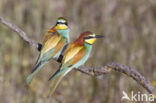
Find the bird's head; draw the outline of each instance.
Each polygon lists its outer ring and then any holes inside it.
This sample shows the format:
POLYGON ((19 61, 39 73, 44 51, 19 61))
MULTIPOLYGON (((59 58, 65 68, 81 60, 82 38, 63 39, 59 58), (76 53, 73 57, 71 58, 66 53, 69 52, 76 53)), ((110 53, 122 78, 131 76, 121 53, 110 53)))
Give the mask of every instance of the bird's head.
POLYGON ((57 20, 56 25, 56 29, 59 30, 63 30, 68 28, 68 26, 67 19, 63 17, 59 17, 57 20))
POLYGON ((101 35, 97 35, 91 32, 88 32, 86 36, 84 36, 84 41, 89 44, 91 45, 95 42, 97 38, 101 38, 105 37, 101 35))
POLYGON ((84 45, 84 43, 87 43, 91 45, 95 42, 97 38, 101 38, 105 37, 101 35, 97 35, 89 31, 85 32, 81 33, 81 34, 77 40, 75 41, 81 45, 84 45))

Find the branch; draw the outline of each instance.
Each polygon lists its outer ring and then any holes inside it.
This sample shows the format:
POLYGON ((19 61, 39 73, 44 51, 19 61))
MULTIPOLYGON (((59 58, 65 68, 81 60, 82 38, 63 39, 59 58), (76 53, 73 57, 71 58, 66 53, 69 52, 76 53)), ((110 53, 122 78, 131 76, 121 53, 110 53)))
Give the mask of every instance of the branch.
MULTIPOLYGON (((137 73, 136 69, 123 65, 119 63, 108 63, 107 65, 99 68, 95 67, 97 68, 90 68, 83 66, 81 66, 81 67, 76 70, 78 70, 83 73, 93 76, 97 76, 109 73, 113 71, 113 70, 118 72, 123 73, 130 77, 138 83, 143 87, 150 93, 154 94, 156 98, 156 90, 153 85, 152 85, 150 81, 149 81, 143 76, 138 72, 137 73)), ((31 45, 35 47, 40 51, 40 50, 42 46, 41 44, 29 38, 28 37, 26 33, 18 27, 15 25, 5 20, 3 19, 5 18, 0 17, 0 22, 7 26, 8 27, 12 30, 16 32, 22 39, 31 45)))
POLYGON ((122 73, 132 78, 133 79, 143 87, 150 93, 154 94, 156 99, 156 90, 154 86, 153 86, 149 80, 148 80, 138 72, 137 73, 136 69, 123 65, 119 63, 107 63, 109 64, 105 64, 107 65, 102 67, 96 68, 98 67, 94 68, 90 68, 83 66, 81 66, 78 70, 83 73, 93 76, 97 76, 110 73, 110 72, 114 71, 122 73))
POLYGON ((26 33, 18 27, 15 25, 5 20, 4 19, 4 18, 0 16, 0 22, 7 26, 8 27, 15 32, 25 41, 31 45, 35 47, 40 51, 42 47, 43 46, 39 43, 29 38, 28 37, 26 33))

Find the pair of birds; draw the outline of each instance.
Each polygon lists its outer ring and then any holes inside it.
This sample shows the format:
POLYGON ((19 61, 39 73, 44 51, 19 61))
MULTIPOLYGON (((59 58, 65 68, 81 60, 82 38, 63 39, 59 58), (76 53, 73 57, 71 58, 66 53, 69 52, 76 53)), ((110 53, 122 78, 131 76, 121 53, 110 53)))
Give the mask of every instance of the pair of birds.
POLYGON ((57 59, 57 61, 61 63, 61 64, 58 70, 51 76, 49 80, 54 80, 54 82, 53 82, 50 94, 52 95, 54 92, 56 88, 59 83, 67 73, 71 71, 73 68, 77 68, 85 63, 89 57, 90 54, 92 49, 92 45, 96 40, 97 38, 101 38, 104 36, 100 35, 96 35, 93 33, 88 31, 81 34, 78 39, 71 43, 70 42, 69 33, 69 29, 68 24, 66 19, 62 17, 59 17, 55 26, 48 30, 48 32, 45 36, 45 38, 37 61, 35 67, 32 71, 30 75, 29 74, 26 80, 27 84, 30 84, 32 80, 44 65, 51 59, 57 59))

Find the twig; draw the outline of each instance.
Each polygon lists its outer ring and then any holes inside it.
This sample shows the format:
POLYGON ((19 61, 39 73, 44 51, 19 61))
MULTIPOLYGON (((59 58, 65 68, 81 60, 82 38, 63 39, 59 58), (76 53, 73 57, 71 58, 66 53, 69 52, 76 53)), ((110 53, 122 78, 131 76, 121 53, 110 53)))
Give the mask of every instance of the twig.
MULTIPOLYGON (((93 76, 97 76, 105 74, 112 72, 112 70, 122 73, 123 73, 132 78, 133 79, 143 87, 150 93, 154 94, 156 97, 156 90, 153 85, 152 85, 150 81, 149 81, 143 76, 138 72, 137 73, 136 69, 123 65, 119 63, 108 63, 110 64, 105 64, 107 65, 102 67, 96 68, 98 67, 94 68, 90 68, 83 66, 81 66, 81 67, 76 70, 78 70, 83 73, 93 76)), ((8 27, 12 30, 16 32, 23 40, 27 42, 31 45, 36 47, 39 51, 41 49, 42 45, 39 43, 27 37, 27 34, 25 32, 15 25, 5 20, 3 19, 5 18, 0 17, 0 22, 7 26, 8 27)))

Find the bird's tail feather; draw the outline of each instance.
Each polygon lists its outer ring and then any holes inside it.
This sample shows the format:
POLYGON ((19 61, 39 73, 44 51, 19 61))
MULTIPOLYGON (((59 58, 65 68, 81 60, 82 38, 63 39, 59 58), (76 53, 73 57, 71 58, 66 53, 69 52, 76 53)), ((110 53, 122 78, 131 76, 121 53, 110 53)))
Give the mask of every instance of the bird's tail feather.
POLYGON ((26 79, 26 83, 29 85, 30 84, 32 80, 40 70, 46 63, 47 62, 39 62, 32 71, 30 75, 28 75, 28 77, 26 79))
POLYGON ((57 70, 49 79, 49 80, 53 80, 54 79, 63 73, 67 73, 65 72, 69 73, 67 72, 71 70, 69 69, 73 69, 71 67, 70 68, 60 69, 57 70))
POLYGON ((49 96, 53 95, 53 93, 55 92, 55 90, 58 85, 65 75, 72 70, 72 68, 66 68, 65 70, 62 71, 60 71, 54 76, 54 78, 51 79, 54 79, 49 95, 49 96), (55 79, 54 78, 55 78, 55 79))

